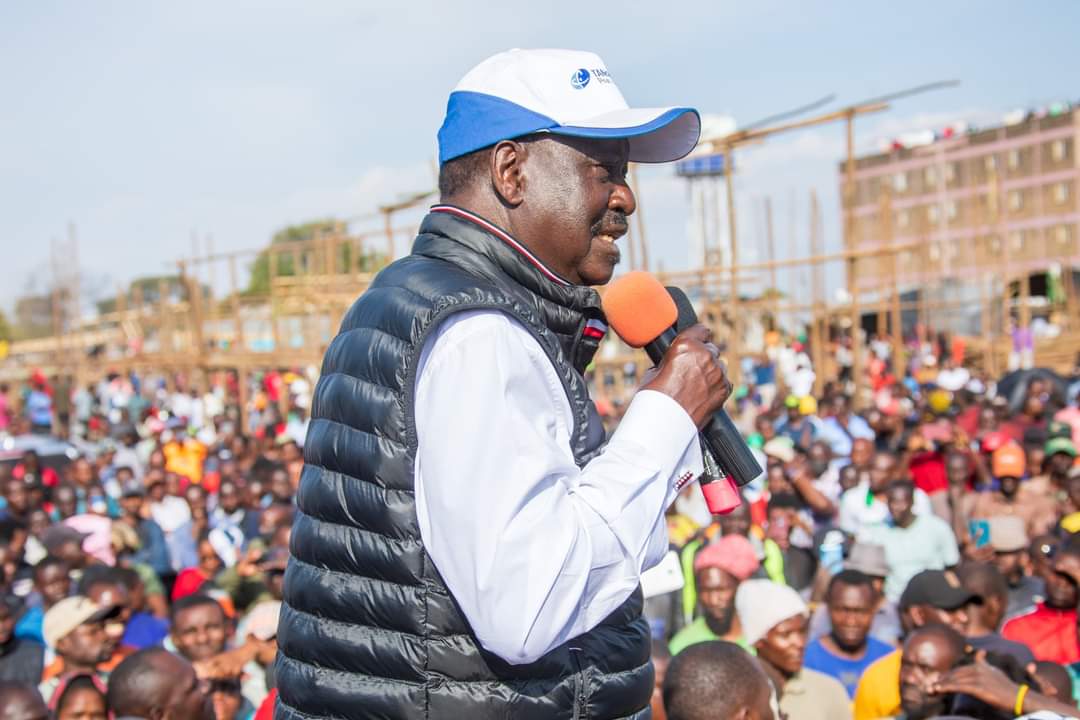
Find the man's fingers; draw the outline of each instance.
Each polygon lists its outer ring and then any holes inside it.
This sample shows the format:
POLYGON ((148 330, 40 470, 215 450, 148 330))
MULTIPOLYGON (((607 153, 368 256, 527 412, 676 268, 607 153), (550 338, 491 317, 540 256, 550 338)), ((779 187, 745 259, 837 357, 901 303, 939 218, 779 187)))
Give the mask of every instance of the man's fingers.
POLYGON ((680 332, 680 337, 684 337, 691 340, 703 343, 710 343, 712 339, 712 330, 700 322, 680 332))

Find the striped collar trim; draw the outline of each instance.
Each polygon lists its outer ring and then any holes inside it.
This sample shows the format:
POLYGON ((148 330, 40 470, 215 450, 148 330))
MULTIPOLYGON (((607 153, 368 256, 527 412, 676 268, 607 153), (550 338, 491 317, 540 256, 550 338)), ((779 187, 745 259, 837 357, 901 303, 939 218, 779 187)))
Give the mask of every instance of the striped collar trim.
POLYGON ((516 240, 508 233, 492 223, 477 215, 461 208, 449 205, 435 205, 430 208, 429 212, 449 214, 470 221, 503 241, 522 255, 539 271, 547 278, 558 285, 571 288, 573 285, 548 268, 524 246, 516 240))

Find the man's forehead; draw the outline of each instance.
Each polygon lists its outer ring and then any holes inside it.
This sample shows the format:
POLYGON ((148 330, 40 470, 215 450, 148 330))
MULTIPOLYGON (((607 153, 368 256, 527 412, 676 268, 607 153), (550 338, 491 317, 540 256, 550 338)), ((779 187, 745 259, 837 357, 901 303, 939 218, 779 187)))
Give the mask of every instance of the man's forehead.
POLYGON ((540 138, 565 146, 591 159, 603 162, 624 162, 628 160, 629 152, 629 141, 625 139, 571 137, 559 135, 541 134, 540 138))

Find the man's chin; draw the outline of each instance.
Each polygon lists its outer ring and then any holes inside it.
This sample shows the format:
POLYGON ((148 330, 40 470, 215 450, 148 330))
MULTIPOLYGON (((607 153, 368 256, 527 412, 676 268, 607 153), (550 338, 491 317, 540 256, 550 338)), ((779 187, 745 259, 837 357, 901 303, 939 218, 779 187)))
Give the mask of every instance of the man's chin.
POLYGON ((618 258, 616 258, 610 262, 599 259, 582 268, 579 274, 581 279, 581 284, 589 286, 599 286, 606 285, 613 277, 618 258))

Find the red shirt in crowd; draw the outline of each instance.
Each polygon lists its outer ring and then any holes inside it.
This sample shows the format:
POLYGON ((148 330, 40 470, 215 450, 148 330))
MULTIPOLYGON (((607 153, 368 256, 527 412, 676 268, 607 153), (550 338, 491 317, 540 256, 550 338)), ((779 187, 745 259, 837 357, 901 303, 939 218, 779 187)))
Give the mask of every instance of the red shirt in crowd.
POLYGON ((921 452, 912 456, 909 462, 909 470, 912 480, 917 487, 929 495, 948 490, 948 481, 942 452, 921 452))
POLYGON ((1077 638, 1077 609, 1062 610, 1051 608, 1040 602, 1032 612, 1017 616, 1005 623, 1000 633, 1006 639, 1022 643, 1030 648, 1037 660, 1054 662, 1066 665, 1080 661, 1080 645, 1077 638))

